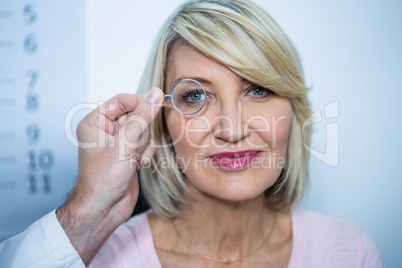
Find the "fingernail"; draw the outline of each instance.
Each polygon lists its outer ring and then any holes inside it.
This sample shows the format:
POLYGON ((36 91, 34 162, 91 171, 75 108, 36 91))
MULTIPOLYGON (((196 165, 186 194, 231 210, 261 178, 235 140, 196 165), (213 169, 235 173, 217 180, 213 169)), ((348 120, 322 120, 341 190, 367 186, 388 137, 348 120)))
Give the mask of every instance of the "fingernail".
POLYGON ((156 88, 154 88, 148 93, 147 97, 147 101, 153 104, 157 104, 159 103, 161 98, 162 98, 162 95, 160 90, 156 88))

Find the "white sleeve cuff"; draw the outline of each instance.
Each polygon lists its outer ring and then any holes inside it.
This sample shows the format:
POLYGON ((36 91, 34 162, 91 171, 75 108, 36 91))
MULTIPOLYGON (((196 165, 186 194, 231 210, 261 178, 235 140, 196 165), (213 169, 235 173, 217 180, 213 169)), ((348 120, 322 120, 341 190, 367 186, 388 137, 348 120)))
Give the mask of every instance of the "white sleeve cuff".
POLYGON ((39 267, 43 268, 50 267, 70 267, 83 268, 85 266, 79 255, 71 243, 56 217, 55 210, 49 213, 31 225, 23 232, 7 240, 0 244, 0 267, 14 268, 39 267))

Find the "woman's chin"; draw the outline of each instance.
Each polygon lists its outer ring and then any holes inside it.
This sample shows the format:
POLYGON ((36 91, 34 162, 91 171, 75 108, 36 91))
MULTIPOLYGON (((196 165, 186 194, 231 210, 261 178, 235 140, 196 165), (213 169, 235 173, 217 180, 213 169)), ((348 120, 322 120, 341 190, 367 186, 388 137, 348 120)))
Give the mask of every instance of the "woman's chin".
POLYGON ((214 184, 207 184, 197 185, 193 186, 197 189, 191 189, 201 193, 202 195, 222 200, 236 202, 249 200, 257 197, 264 193, 265 189, 269 188, 272 185, 265 185, 251 184, 249 180, 248 184, 241 181, 232 181, 230 182, 214 184))

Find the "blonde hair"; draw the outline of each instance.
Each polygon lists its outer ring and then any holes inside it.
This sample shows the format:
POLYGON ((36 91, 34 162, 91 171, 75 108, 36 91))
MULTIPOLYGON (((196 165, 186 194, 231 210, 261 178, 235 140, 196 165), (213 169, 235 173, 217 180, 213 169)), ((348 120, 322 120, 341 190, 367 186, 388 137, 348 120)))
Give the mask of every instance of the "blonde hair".
MULTIPOLYGON (((144 93, 154 86, 165 89, 165 75, 169 54, 178 43, 185 42, 249 81, 270 89, 279 95, 286 96, 291 103, 293 114, 285 165, 280 176, 274 185, 265 191, 267 199, 272 207, 280 208, 287 207, 300 199, 308 178, 308 152, 303 148, 303 144, 310 146, 311 129, 305 129, 302 134, 302 125, 311 113, 310 105, 307 96, 309 89, 305 85, 303 71, 298 54, 289 38, 269 15, 255 4, 245 0, 202 0, 187 2, 180 6, 168 19, 163 26, 154 44, 139 86, 139 92, 144 93)), ((154 138, 157 144, 162 145, 157 150, 149 168, 141 169, 141 186, 147 200, 159 216, 166 218, 171 218, 179 215, 183 207, 187 203, 190 191, 186 183, 185 177, 178 166, 174 149, 167 139, 166 124, 162 110, 153 123, 154 138), (168 167, 163 168, 157 165, 162 162, 168 167)))

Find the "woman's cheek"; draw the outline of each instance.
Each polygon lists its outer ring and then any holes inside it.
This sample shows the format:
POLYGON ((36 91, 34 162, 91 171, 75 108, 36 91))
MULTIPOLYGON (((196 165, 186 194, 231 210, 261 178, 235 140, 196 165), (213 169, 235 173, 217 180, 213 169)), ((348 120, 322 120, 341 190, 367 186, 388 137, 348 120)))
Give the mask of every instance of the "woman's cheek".
POLYGON ((283 147, 287 147, 288 140, 290 133, 293 117, 293 114, 291 105, 289 100, 287 99, 283 99, 283 110, 282 108, 283 113, 277 115, 276 126, 276 142, 278 146, 280 146, 287 145, 283 147))
POLYGON ((212 126, 208 117, 202 116, 198 116, 200 117, 195 117, 188 120, 185 125, 185 136, 184 134, 185 143, 194 150, 204 150, 209 148, 211 142, 209 138, 212 131, 212 126))
POLYGON ((166 123, 168 130, 169 135, 171 140, 174 145, 178 144, 182 140, 184 135, 185 127, 183 119, 179 116, 175 115, 173 112, 169 112, 166 116, 166 123))
POLYGON ((199 149, 206 149, 209 147, 210 143, 208 138, 212 130, 211 125, 209 118, 202 116, 189 118, 176 116, 172 116, 171 118, 167 118, 167 123, 169 132, 176 149, 176 153, 180 152, 180 147, 184 146, 190 151, 195 151, 199 149))
POLYGON ((258 149, 269 149, 272 151, 280 150, 286 147, 290 131, 292 119, 292 109, 288 99, 279 99, 272 103, 270 107, 266 109, 264 115, 260 112, 265 110, 263 108, 257 109, 259 112, 253 110, 249 113, 246 127, 249 134, 246 141, 247 141, 248 146, 258 149))

